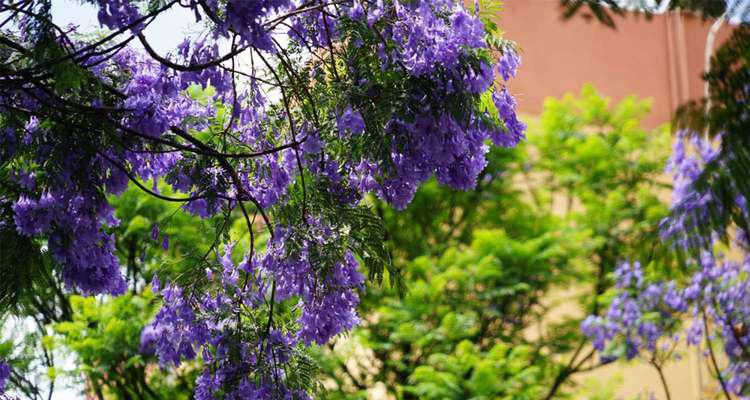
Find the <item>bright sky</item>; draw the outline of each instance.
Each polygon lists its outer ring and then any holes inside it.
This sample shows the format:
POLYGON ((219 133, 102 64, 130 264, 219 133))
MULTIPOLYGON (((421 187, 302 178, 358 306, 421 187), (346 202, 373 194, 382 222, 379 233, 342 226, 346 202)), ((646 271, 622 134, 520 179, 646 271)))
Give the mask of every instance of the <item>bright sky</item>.
MULTIPOLYGON (((173 50, 186 34, 195 32, 202 27, 200 22, 196 24, 194 16, 190 10, 176 6, 160 16, 144 31, 150 43, 161 55, 173 50)), ((88 3, 83 3, 79 0, 52 0, 52 16, 55 23, 61 26, 65 26, 72 23, 79 26, 81 32, 90 32, 101 29, 97 16, 97 7, 88 3)))

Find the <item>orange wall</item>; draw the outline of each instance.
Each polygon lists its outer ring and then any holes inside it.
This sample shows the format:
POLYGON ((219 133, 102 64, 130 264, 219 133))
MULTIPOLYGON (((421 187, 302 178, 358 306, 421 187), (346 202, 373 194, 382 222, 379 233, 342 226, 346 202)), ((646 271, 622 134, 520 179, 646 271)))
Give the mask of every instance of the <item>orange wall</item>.
MULTIPOLYGON (((578 16, 564 21, 558 0, 505 0, 504 10, 499 15, 500 26, 506 33, 506 37, 517 42, 521 46, 523 63, 516 78, 510 82, 511 91, 516 95, 520 111, 524 113, 537 114, 541 112, 544 98, 548 96, 558 97, 567 92, 577 92, 584 83, 592 83, 603 93, 617 100, 629 94, 653 98, 653 112, 645 122, 650 127, 669 121, 676 106, 703 93, 701 74, 703 70, 706 33, 711 23, 692 16, 672 13, 653 16, 650 20, 640 13, 615 18, 617 29, 610 29, 595 21, 578 16)), ((717 43, 727 37, 729 29, 725 28, 720 33, 717 43)))

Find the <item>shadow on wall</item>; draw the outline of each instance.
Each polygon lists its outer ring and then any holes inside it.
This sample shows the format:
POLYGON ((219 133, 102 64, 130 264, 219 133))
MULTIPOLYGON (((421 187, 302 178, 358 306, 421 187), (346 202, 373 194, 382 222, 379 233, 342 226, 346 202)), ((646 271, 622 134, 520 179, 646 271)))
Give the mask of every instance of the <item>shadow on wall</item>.
MULTIPOLYGON (((656 15, 648 20, 643 14, 632 13, 622 17, 614 16, 617 28, 610 29, 595 21, 580 17, 564 20, 557 1, 535 0, 504 0, 504 10, 498 16, 507 35, 521 45, 523 65, 509 87, 518 100, 520 112, 528 114, 539 114, 542 110, 544 98, 577 91, 584 83, 591 83, 616 101, 629 94, 654 99, 652 112, 643 124, 649 129, 670 120, 676 107, 689 99, 700 97, 703 92, 702 72, 704 68, 706 36, 712 23, 690 14, 670 13, 656 15)), ((731 29, 725 26, 717 36, 714 48, 728 37, 731 29)))

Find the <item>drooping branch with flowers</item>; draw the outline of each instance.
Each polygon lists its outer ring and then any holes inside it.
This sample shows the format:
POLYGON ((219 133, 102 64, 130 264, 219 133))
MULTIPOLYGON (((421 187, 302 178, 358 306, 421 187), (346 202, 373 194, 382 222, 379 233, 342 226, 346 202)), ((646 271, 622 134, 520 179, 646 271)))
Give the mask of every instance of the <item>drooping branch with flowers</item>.
MULTIPOLYGON (((163 201, 177 203, 188 212, 207 219, 241 215, 250 243, 238 263, 225 231, 190 273, 152 282, 165 304, 142 335, 142 347, 157 354, 164 366, 201 356, 205 367, 196 384, 196 398, 306 398, 318 383, 304 373, 305 345, 324 342, 357 324, 358 291, 364 290, 365 276, 379 282, 385 271, 396 285, 399 273, 390 265, 381 222, 368 206, 367 196, 378 196, 397 208, 405 208, 421 183, 433 176, 443 185, 470 190, 486 163, 488 145, 513 146, 523 138, 524 125, 516 117, 514 100, 503 83, 513 76, 519 63, 513 43, 498 37, 497 26, 482 16, 480 6, 471 11, 455 1, 314 1, 176 0, 166 1, 94 0, 103 32, 93 33, 53 24, 50 1, 0 1, 0 10, 0 229, 12 232, 16 241, 43 244, 68 290, 89 295, 122 293, 127 289, 110 228, 118 224, 108 200, 132 185, 163 201), (161 54, 151 45, 147 29, 172 8, 188 8, 205 29, 187 38, 172 52, 161 54), (167 183, 170 193, 159 190, 159 182, 167 183), (221 255, 215 263, 209 257, 211 251, 221 255)), ((169 247, 169 239, 154 226, 153 236, 169 247)))

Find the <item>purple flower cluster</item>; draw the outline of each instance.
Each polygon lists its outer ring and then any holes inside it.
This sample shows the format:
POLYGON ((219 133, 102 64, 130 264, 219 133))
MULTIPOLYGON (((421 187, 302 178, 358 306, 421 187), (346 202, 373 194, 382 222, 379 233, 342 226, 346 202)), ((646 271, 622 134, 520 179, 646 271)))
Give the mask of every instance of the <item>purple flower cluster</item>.
MULTIPOLYGON (((203 374, 199 376, 196 382, 195 397, 196 400, 215 400, 221 393, 221 398, 232 400, 310 400, 309 395, 303 391, 297 390, 293 390, 277 385, 271 380, 264 380, 260 382, 255 382, 247 378, 241 378, 235 389, 223 392, 220 388, 230 381, 226 378, 232 375, 232 371, 220 369, 213 375, 206 370, 203 374)), ((277 371, 276 376, 272 379, 283 380, 283 371, 277 371)))
POLYGON ((689 346, 714 346, 713 341, 723 343, 722 349, 728 363, 720 372, 730 392, 740 396, 750 396, 750 336, 746 328, 750 323, 750 257, 742 263, 724 261, 704 252, 696 272, 683 284, 673 280, 667 281, 646 282, 640 263, 625 263, 616 270, 616 294, 604 316, 590 316, 582 323, 582 330, 592 341, 596 349, 602 352, 602 362, 623 356, 613 351, 621 344, 625 349, 624 357, 630 359, 642 354, 648 360, 670 355, 679 338, 684 335, 689 346), (706 326, 713 327, 714 332, 706 332, 706 326))
MULTIPOLYGON (((225 16, 217 27, 217 33, 228 36, 230 32, 236 32, 240 37, 244 45, 252 46, 256 48, 271 51, 274 47, 270 34, 265 28, 263 24, 264 20, 282 10, 290 8, 293 3, 288 0, 230 0, 226 2, 224 14, 225 16)), ((217 4, 216 0, 208 3, 217 4)))
POLYGON ((356 312, 356 307, 359 303, 359 299, 356 289, 363 289, 364 277, 358 270, 359 265, 351 252, 347 252, 343 260, 333 265, 332 271, 325 276, 317 279, 308 272, 307 281, 301 291, 301 315, 299 319, 300 330, 298 336, 308 345, 312 343, 323 344, 344 330, 351 329, 360 322, 356 312))
MULTIPOLYGON (((118 222, 115 218, 111 207, 90 182, 85 182, 92 186, 84 187, 67 187, 63 185, 46 186, 37 191, 38 195, 32 193, 21 195, 12 207, 15 215, 14 220, 19 233, 28 236, 47 236, 50 253, 54 260, 62 266, 62 274, 68 288, 77 288, 87 294, 100 293, 120 294, 125 290, 125 281, 120 271, 119 262, 114 254, 114 238, 103 229, 118 222)), ((70 152, 64 159, 75 164, 84 160, 74 158, 76 152, 70 152)), ((25 187, 34 188, 38 185, 27 180, 25 187)), ((72 170, 62 171, 62 176, 68 177, 72 170)), ((60 184, 65 180, 70 178, 57 177, 60 184)), ((91 164, 103 166, 92 159, 91 164)), ((99 181, 99 185, 103 185, 104 181, 99 181)))
MULTIPOLYGON (((489 116, 499 121, 498 126, 488 126, 478 113, 472 113, 466 121, 457 120, 443 104, 425 105, 412 111, 408 120, 394 116, 384 128, 391 139, 391 151, 386 160, 369 159, 345 165, 350 184, 362 193, 373 192, 398 209, 408 205, 420 184, 434 175, 442 183, 463 191, 475 187, 477 177, 486 165, 487 139, 491 139, 496 146, 514 147, 524 136, 525 124, 517 118, 515 101, 506 88, 493 89, 492 97, 497 113, 489 116)), ((437 2, 420 1, 403 5, 395 3, 397 22, 389 33, 396 45, 395 49, 381 57, 384 66, 403 67, 408 75, 431 79, 441 98, 459 95, 463 93, 482 93, 492 86, 495 78, 494 69, 482 61, 477 68, 464 62, 475 50, 485 48, 483 30, 478 19, 460 6, 449 1, 437 2)), ((515 75, 520 59, 514 50, 509 47, 504 49, 496 69, 505 80, 515 75)), ((365 130, 360 114, 349 106, 339 119, 339 134, 348 131, 354 133, 365 130)), ((383 5, 379 3, 369 9, 368 23, 372 24, 378 21, 383 5)), ((436 93, 422 95, 422 101, 436 93)))
POLYGON ((526 126, 523 122, 518 119, 516 112, 516 105, 515 100, 504 87, 502 90, 493 92, 493 101, 504 124, 504 129, 493 130, 490 134, 494 144, 505 147, 512 147, 519 143, 524 137, 524 133, 526 126))
MULTIPOLYGON (((158 137, 167 132, 171 126, 180 126, 187 117, 201 122, 215 111, 211 107, 202 104, 181 93, 191 85, 198 82, 224 91, 228 90, 227 75, 210 68, 195 72, 177 72, 163 68, 157 63, 134 51, 123 51, 114 56, 114 65, 119 71, 127 73, 129 78, 121 89, 127 97, 121 106, 132 111, 121 121, 124 126, 135 131, 154 137, 158 137)), ((199 63, 216 55, 218 49, 214 46, 203 46, 203 42, 196 42, 192 48, 185 44, 180 45, 178 54, 187 62, 199 63)), ((190 127, 200 129, 203 125, 196 123, 190 127)))
POLYGON ((179 365, 182 358, 191 359, 195 357, 195 349, 197 344, 207 341, 209 336, 208 327, 198 319, 192 306, 184 295, 182 289, 173 285, 169 285, 160 291, 156 282, 153 289, 159 292, 167 306, 161 308, 155 318, 153 323, 144 329, 141 336, 141 351, 146 354, 153 353, 158 357, 162 364, 170 364, 179 365))
MULTIPOLYGON (((376 29, 382 28, 382 34, 393 46, 376 45, 382 67, 400 70, 409 77, 430 80, 435 89, 432 93, 412 94, 423 106, 407 110, 408 119, 395 115, 385 126, 391 150, 386 159, 362 159, 340 165, 351 186, 362 193, 373 192, 397 208, 404 208, 411 200, 419 185, 434 174, 441 183, 464 191, 475 186, 477 177, 486 164, 485 155, 489 149, 484 142, 489 138, 497 145, 509 147, 517 144, 523 137, 525 126, 517 117, 515 101, 506 88, 497 88, 492 94, 497 114, 489 116, 499 121, 498 126, 488 126, 478 112, 468 116, 467 120, 459 120, 442 104, 429 105, 429 97, 445 98, 485 92, 493 85, 495 78, 494 67, 485 61, 474 63, 467 62, 476 52, 487 49, 484 28, 479 18, 466 11, 463 6, 449 0, 436 1, 394 2, 391 9, 382 2, 370 3, 366 9, 356 2, 350 12, 351 18, 376 29), (395 12, 396 21, 390 25, 382 16, 395 12)), ((348 104, 338 120, 339 136, 356 135, 366 130, 360 112, 348 104)), ((496 68, 504 81, 515 75, 520 59, 512 48, 506 47, 496 68)))
POLYGON ((315 253, 340 239, 334 230, 320 221, 309 218, 306 239, 302 239, 302 245, 291 255, 288 246, 288 242, 301 240, 293 236, 295 232, 287 228, 280 228, 275 238, 269 242, 266 254, 259 264, 264 271, 272 277, 276 285, 275 301, 283 301, 293 297, 298 298, 301 314, 298 319, 299 331, 295 339, 301 340, 308 344, 312 343, 323 344, 342 331, 354 327, 359 321, 355 309, 359 302, 357 291, 363 289, 364 277, 358 270, 359 264, 349 250, 345 252, 342 259, 325 268, 314 265, 315 253))
POLYGON ((219 390, 223 390, 232 382, 241 382, 236 392, 228 398, 307 398, 306 393, 293 391, 275 383, 284 381, 284 370, 280 367, 296 355, 298 344, 325 343, 332 337, 358 323, 356 309, 359 299, 356 291, 363 288, 364 276, 358 272, 359 265, 351 252, 345 253, 343 259, 324 270, 312 264, 310 252, 316 251, 315 246, 324 246, 326 241, 335 240, 335 234, 327 227, 310 220, 312 236, 317 240, 306 241, 301 248, 289 254, 292 230, 279 227, 277 236, 269 242, 265 254, 250 259, 246 256, 238 265, 233 262, 231 256, 233 245, 227 245, 224 253, 218 260, 219 272, 207 271, 207 278, 216 283, 217 290, 192 298, 178 286, 170 283, 161 289, 157 278, 153 285, 164 299, 164 304, 152 323, 142 332, 141 352, 155 354, 163 364, 179 365, 183 359, 194 359, 199 353, 206 367, 196 384, 196 398, 211 399, 219 390), (241 309, 262 310, 270 301, 279 306, 290 299, 297 299, 298 305, 297 331, 283 332, 264 323, 259 327, 248 326, 241 313, 241 309), (243 330, 254 332, 250 341, 242 335, 243 330), (260 378, 260 384, 252 378, 260 378))
POLYGON ((365 129, 365 123, 361 114, 359 111, 355 110, 350 106, 348 106, 338 119, 338 125, 339 135, 343 137, 347 134, 357 135, 363 133, 365 129))
POLYGON ((512 77, 516 77, 516 72, 520 64, 520 59, 515 51, 510 50, 503 53, 498 63, 498 71, 503 80, 508 81, 512 77))
POLYGON ((439 182, 459 189, 466 190, 475 186, 477 176, 486 165, 485 154, 489 150, 485 143, 486 133, 476 128, 464 129, 450 116, 444 114, 436 118, 429 115, 421 115, 412 123, 392 121, 389 131, 396 137, 406 138, 403 143, 395 143, 391 155, 395 171, 383 184, 379 194, 397 208, 404 208, 412 199, 419 185, 435 173, 439 182))
POLYGON ((0 361, 0 395, 4 393, 11 373, 11 368, 5 361, 0 361))
MULTIPOLYGON (((141 17, 136 4, 131 0, 97 0, 99 8, 98 17, 99 21, 102 25, 112 29, 117 29, 126 27, 132 24, 141 17)), ((135 26, 132 28, 137 28, 140 26, 135 26)))
POLYGON ((449 0, 409 2, 405 4, 394 2, 397 20, 393 27, 393 40, 402 46, 397 56, 411 74, 418 76, 431 75, 437 72, 438 68, 445 68, 452 71, 459 67, 466 48, 473 49, 485 47, 484 28, 478 18, 471 14, 463 7, 449 0))
POLYGON ((675 313, 686 311, 686 304, 675 289, 674 282, 667 284, 661 282, 647 283, 644 279, 643 271, 639 262, 627 263, 621 265, 615 272, 617 292, 604 316, 588 316, 582 324, 582 330, 593 342, 594 347, 600 351, 605 351, 605 360, 613 355, 606 352, 608 343, 615 342, 624 344, 624 356, 628 359, 636 358, 642 350, 653 352, 670 349, 672 342, 679 340, 679 335, 672 331, 671 327, 675 324, 673 317, 675 313))
MULTIPOLYGON (((22 192, 13 206, 18 233, 28 236, 43 236, 47 238, 50 251, 55 261, 61 265, 63 277, 69 288, 76 288, 86 294, 106 293, 117 294, 124 292, 125 284, 114 250, 114 238, 106 231, 118 223, 103 193, 117 195, 125 189, 129 180, 124 170, 126 165, 141 179, 156 179, 171 174, 170 182, 177 191, 192 192, 195 184, 179 179, 186 173, 176 174, 175 169, 186 166, 178 163, 182 157, 177 153, 153 154, 142 150, 144 143, 132 143, 132 151, 112 149, 104 137, 93 138, 57 134, 54 127, 42 128, 37 118, 31 117, 19 131, 23 147, 18 150, 30 155, 34 161, 47 167, 42 179, 35 179, 34 174, 18 170, 15 175, 26 177, 18 183, 22 192)), ((159 137, 173 125, 182 125, 187 117, 197 122, 192 127, 202 127, 201 117, 213 111, 180 93, 187 87, 179 74, 172 73, 132 51, 123 51, 113 56, 112 65, 130 78, 121 88, 126 97, 121 106, 133 111, 119 121, 112 123, 145 136, 159 137)), ((31 98, 15 98, 10 93, 6 100, 24 101, 35 110, 43 105, 31 98)))
MULTIPOLYGON (((494 89, 492 95, 501 127, 487 127, 477 115, 472 115, 467 123, 458 121, 446 110, 425 107, 415 112, 417 116, 414 122, 407 122, 397 119, 391 121, 389 130, 394 138, 390 160, 395 173, 386 173, 383 185, 376 192, 397 208, 404 208, 411 200, 419 184, 434 174, 440 183, 462 190, 473 188, 478 175, 486 165, 485 155, 489 149, 484 143, 489 137, 496 146, 514 147, 524 136, 525 124, 517 118, 515 101, 506 87, 494 89)), ((394 27, 393 39, 401 45, 396 56, 412 75, 428 76, 449 95, 460 88, 469 92, 481 93, 490 88, 495 78, 493 68, 482 62, 477 70, 460 62, 467 56, 466 49, 485 48, 481 22, 463 8, 449 1, 433 2, 422 1, 406 6, 396 5, 398 21, 394 27)), ((521 60, 513 49, 505 48, 496 69, 504 80, 515 74, 521 60)), ((361 178, 361 174, 358 170, 355 174, 361 178)))
MULTIPOLYGON (((703 173, 705 165, 715 160, 719 153, 719 149, 712 141, 701 139, 698 134, 687 131, 680 131, 675 142, 674 148, 666 169, 673 174, 674 187, 670 217, 666 218, 661 224, 662 236, 666 239, 673 239, 676 245, 684 249, 693 248, 709 248, 715 238, 702 236, 699 228, 703 226, 710 226, 711 211, 721 213, 726 212, 712 189, 708 187, 704 190, 697 190, 696 183, 703 173), (690 147, 685 146, 690 143, 690 147)), ((735 200, 735 204, 745 217, 750 217, 748 212, 746 199, 739 194, 735 200)), ((746 234, 740 230, 737 236, 740 240, 744 240, 746 234)))
POLYGON ((467 190, 475 187, 477 177, 486 165, 485 155, 489 149, 485 141, 490 138, 496 146, 513 147, 524 138, 525 124, 517 118, 515 101, 505 88, 495 90, 492 96, 496 106, 502 126, 490 129, 476 118, 472 117, 468 124, 462 124, 443 110, 437 116, 435 110, 423 109, 413 122, 407 122, 397 119, 391 120, 387 127, 387 131, 394 139, 389 161, 392 171, 386 168, 384 173, 372 162, 362 161, 354 170, 350 171, 350 181, 364 192, 373 191, 397 208, 402 209, 408 205, 420 184, 434 175, 440 183, 461 190, 467 190), (384 177, 382 185, 375 184, 378 176, 384 177))

